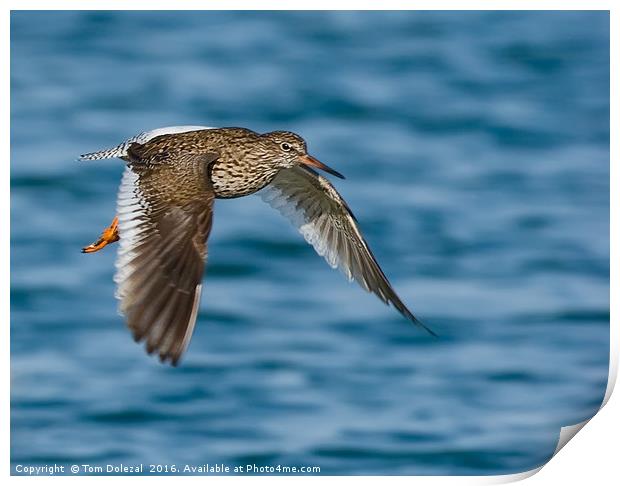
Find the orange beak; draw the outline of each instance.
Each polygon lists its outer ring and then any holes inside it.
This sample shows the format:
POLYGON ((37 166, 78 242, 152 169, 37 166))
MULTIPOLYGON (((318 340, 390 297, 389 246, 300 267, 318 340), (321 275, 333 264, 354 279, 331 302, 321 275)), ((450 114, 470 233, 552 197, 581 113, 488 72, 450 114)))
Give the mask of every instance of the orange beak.
POLYGON ((307 154, 306 155, 300 156, 299 159, 304 165, 320 169, 339 178, 344 179, 344 176, 338 172, 324 164, 315 158, 307 154))

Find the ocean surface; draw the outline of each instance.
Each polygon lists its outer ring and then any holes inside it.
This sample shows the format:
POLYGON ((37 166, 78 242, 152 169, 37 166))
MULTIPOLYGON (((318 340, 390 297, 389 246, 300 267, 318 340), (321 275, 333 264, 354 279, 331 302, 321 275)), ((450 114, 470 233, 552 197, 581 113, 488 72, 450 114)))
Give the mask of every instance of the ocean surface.
POLYGON ((186 465, 320 466, 320 474, 457 475, 516 473, 544 464, 553 454, 561 427, 590 418, 599 408, 607 384, 609 345, 609 18, 607 12, 176 12, 12 12, 11 19, 11 470, 27 465, 119 465, 154 464, 181 469, 186 465), (162 365, 134 343, 117 309, 113 280, 116 245, 92 256, 79 253, 112 220, 123 161, 77 162, 79 154, 112 146, 145 129, 182 124, 247 127, 260 132, 286 128, 304 136, 312 154, 348 177, 334 182, 355 213, 373 251, 401 297, 440 338, 429 336, 325 264, 289 223, 256 196, 217 201, 199 318, 192 342, 178 369, 162 365))

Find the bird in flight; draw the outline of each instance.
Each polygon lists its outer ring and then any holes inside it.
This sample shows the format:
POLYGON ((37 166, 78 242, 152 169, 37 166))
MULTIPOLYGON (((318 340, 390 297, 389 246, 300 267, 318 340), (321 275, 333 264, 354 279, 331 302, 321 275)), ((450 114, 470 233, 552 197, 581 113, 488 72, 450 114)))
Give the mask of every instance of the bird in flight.
POLYGON ((258 192, 264 200, 290 220, 313 247, 334 268, 338 268, 367 291, 374 293, 386 304, 390 303, 405 317, 431 334, 436 335, 412 314, 394 291, 359 230, 356 219, 346 203, 330 182, 314 169, 319 169, 340 178, 345 177, 308 154, 306 143, 299 135, 284 130, 262 134, 243 128, 215 128, 199 126, 164 127, 142 133, 113 148, 83 155, 79 159, 89 161, 113 158, 121 158, 126 164, 117 199, 117 215, 98 240, 81 250, 85 253, 93 253, 119 240, 115 279, 120 312, 124 315, 136 341, 145 341, 148 354, 157 352, 161 361, 177 365, 190 340, 196 320, 201 292, 201 282, 207 254, 207 241, 212 225, 214 198, 236 198, 258 192))

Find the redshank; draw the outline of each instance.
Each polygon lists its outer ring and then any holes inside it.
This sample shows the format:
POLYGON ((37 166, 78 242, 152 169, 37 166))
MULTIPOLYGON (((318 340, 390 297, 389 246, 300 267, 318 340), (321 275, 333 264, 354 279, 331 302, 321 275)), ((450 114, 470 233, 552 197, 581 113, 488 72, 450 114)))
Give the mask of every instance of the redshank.
POLYGON ((96 252, 112 242, 120 241, 115 274, 116 296, 120 301, 119 309, 124 315, 136 341, 146 340, 147 353, 157 352, 161 361, 177 365, 190 340, 196 320, 201 292, 201 282, 207 254, 207 241, 212 225, 213 202, 215 198, 236 198, 258 192, 264 200, 290 220, 313 247, 334 268, 339 268, 349 280, 355 280, 367 291, 374 293, 386 304, 390 303, 407 319, 435 335, 412 314, 394 291, 359 230, 356 219, 346 203, 329 181, 313 169, 319 169, 340 178, 344 177, 308 154, 306 143, 299 135, 284 130, 262 134, 243 128, 215 128, 199 126, 164 127, 142 133, 113 148, 83 155, 80 160, 119 158, 127 162, 117 197, 117 216, 97 241, 81 250, 86 253, 96 252))

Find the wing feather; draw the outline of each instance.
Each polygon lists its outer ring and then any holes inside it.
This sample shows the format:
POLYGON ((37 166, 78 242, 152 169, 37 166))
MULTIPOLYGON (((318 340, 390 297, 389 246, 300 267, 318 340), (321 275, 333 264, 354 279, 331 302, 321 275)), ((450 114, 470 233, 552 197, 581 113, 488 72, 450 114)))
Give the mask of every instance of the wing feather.
POLYGON ((391 304, 404 316, 430 333, 436 335, 412 314, 393 289, 360 232, 355 218, 344 200, 328 180, 307 167, 299 166, 287 169, 282 169, 271 183, 259 193, 264 201, 276 209, 296 226, 309 244, 334 268, 339 268, 348 279, 357 281, 362 288, 377 295, 384 303, 391 304))
POLYGON ((119 191, 117 204, 120 236, 115 279, 117 286, 116 296, 120 300, 119 309, 124 315, 136 341, 146 340, 147 353, 157 352, 161 360, 177 364, 191 337, 195 324, 201 291, 201 283, 207 251, 206 242, 211 229, 212 219, 213 191, 207 176, 207 165, 217 158, 216 154, 193 155, 182 163, 189 164, 187 180, 183 181, 183 191, 177 191, 165 186, 176 174, 170 174, 171 164, 165 162, 154 165, 131 161, 125 170, 119 191))

